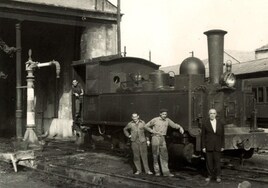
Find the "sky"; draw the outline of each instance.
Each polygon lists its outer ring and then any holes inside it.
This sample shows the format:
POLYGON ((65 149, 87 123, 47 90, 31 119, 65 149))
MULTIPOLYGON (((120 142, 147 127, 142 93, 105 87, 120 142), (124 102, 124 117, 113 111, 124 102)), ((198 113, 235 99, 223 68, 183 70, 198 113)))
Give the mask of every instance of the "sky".
MULTIPOLYGON (((151 51, 151 59, 154 63, 159 64, 163 67, 178 64, 191 55, 190 52, 194 50, 194 56, 203 59, 207 59, 207 38, 203 33, 208 30, 215 29, 221 29, 228 32, 225 36, 225 41, 224 48, 227 50, 252 51, 264 45, 268 44, 268 0, 121 0, 121 13, 123 13, 121 24, 121 41, 122 51, 126 45, 127 56, 131 56, 149 59, 149 51, 151 51)), ((113 4, 117 5, 117 0, 110 0, 113 4)))

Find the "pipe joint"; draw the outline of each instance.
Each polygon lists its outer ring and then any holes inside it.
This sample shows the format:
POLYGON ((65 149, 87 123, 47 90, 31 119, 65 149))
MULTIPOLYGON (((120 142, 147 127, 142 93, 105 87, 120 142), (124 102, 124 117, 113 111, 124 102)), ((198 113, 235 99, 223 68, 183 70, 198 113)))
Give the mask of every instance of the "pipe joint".
POLYGON ((53 60, 52 63, 53 64, 56 66, 56 78, 60 78, 60 68, 61 70, 60 63, 57 61, 53 60))

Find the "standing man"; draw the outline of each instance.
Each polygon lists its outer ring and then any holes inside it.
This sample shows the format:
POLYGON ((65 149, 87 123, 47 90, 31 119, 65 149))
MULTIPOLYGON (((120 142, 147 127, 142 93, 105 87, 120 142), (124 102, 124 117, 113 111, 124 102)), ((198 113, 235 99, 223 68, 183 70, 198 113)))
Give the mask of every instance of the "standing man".
POLYGON ((205 179, 208 183, 214 177, 219 184, 221 182, 220 173, 221 175, 221 170, 220 161, 221 153, 224 149, 224 126, 217 120, 216 119, 217 113, 215 109, 210 109, 209 112, 209 119, 202 127, 202 150, 206 155, 206 164, 209 175, 209 177, 205 179))
POLYGON ((81 117, 82 100, 82 95, 83 97, 84 92, 81 85, 79 84, 77 80, 73 80, 72 83, 72 92, 75 98, 75 117, 77 120, 80 116, 81 117))
POLYGON ((132 121, 128 123, 124 129, 124 133, 131 141, 131 146, 133 153, 133 161, 135 165, 137 171, 133 174, 138 175, 139 175, 142 171, 140 159, 141 158, 143 163, 144 169, 147 174, 151 175, 152 173, 149 169, 148 164, 148 160, 147 149, 146 140, 149 146, 150 143, 149 138, 145 138, 145 131, 144 126, 145 128, 145 122, 139 119, 139 115, 137 113, 133 113, 132 116, 132 121))
POLYGON ((152 147, 153 159, 155 175, 160 177, 160 169, 158 161, 158 158, 160 158, 160 163, 163 175, 164 176, 168 176, 173 177, 174 175, 170 173, 168 166, 168 152, 167 150, 165 138, 167 131, 168 126, 171 126, 172 128, 179 129, 180 133, 183 134, 184 130, 180 125, 175 123, 167 117, 167 109, 161 109, 160 112, 160 117, 158 117, 154 118, 145 125, 145 127, 148 131, 152 133, 152 147))

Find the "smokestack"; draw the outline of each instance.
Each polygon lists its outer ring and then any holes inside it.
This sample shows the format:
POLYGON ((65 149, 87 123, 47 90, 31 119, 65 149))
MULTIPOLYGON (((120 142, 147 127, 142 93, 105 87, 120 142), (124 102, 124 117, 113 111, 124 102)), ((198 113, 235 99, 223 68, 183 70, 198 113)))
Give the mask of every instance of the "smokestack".
POLYGON ((210 30, 203 33, 206 35, 207 35, 208 45, 208 54, 210 81, 213 84, 219 84, 220 80, 220 77, 223 73, 223 61, 224 41, 224 36, 227 32, 223 30, 210 30))

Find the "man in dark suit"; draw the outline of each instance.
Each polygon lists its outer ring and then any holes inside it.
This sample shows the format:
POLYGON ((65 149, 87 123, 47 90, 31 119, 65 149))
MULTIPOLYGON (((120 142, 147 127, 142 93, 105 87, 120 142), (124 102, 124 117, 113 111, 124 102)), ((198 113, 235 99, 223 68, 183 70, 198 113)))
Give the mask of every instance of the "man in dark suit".
POLYGON ((220 161, 221 153, 224 149, 224 127, 216 118, 217 113, 215 109, 210 109, 209 112, 209 119, 202 127, 202 150, 206 155, 206 163, 209 176, 206 180, 208 183, 211 179, 212 178, 216 178, 216 180, 219 184, 221 182, 220 173, 221 175, 221 170, 220 161))

